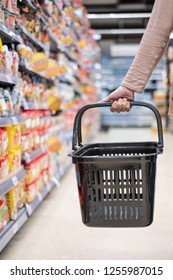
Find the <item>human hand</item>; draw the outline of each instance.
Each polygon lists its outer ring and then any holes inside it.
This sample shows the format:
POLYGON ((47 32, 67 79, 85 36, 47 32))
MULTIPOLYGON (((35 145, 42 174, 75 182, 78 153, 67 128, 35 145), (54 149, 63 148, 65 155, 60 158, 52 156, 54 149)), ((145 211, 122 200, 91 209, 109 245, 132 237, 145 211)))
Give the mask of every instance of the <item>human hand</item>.
POLYGON ((110 110, 112 111, 110 112, 115 112, 115 111, 119 113, 120 112, 129 112, 131 108, 130 106, 130 102, 127 100, 134 100, 134 91, 127 88, 123 86, 121 86, 116 89, 116 90, 111 93, 105 98, 101 101, 104 102, 114 101, 111 106, 110 110))

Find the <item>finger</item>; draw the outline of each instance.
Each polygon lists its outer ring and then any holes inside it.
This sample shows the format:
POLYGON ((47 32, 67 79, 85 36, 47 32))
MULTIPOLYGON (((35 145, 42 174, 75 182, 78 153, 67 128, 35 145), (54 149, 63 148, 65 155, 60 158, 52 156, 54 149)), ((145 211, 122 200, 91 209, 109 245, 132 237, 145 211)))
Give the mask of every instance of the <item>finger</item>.
POLYGON ((126 103, 126 112, 129 112, 131 108, 130 102, 128 100, 126 103))
POLYGON ((124 112, 125 112, 127 108, 126 109, 127 103, 127 99, 125 98, 123 99, 122 100, 120 105, 121 107, 121 111, 124 112))
POLYGON ((119 101, 114 101, 111 107, 113 109, 111 111, 115 112, 116 110, 117 113, 121 112, 121 101, 122 99, 117 100, 119 101))

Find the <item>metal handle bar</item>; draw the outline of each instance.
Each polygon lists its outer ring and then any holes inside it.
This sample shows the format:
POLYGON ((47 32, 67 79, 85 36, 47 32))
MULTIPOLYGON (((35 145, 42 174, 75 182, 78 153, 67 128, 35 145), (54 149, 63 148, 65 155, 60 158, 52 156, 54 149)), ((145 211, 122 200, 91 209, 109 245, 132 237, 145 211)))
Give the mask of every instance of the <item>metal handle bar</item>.
MULTIPOLYGON (((81 124, 81 120, 83 115, 85 111, 92 108, 101 107, 110 107, 112 104, 112 102, 99 102, 97 103, 89 104, 83 107, 77 112, 74 122, 73 133, 72 144, 72 148, 73 150, 77 150, 78 146, 82 146, 82 141, 81 124)), ((162 124, 160 114, 156 107, 149 103, 138 101, 129 101, 131 106, 141 106, 146 107, 152 110, 155 115, 157 123, 158 131, 158 138, 159 142, 158 143, 158 147, 161 149, 163 149, 163 137, 162 124)))

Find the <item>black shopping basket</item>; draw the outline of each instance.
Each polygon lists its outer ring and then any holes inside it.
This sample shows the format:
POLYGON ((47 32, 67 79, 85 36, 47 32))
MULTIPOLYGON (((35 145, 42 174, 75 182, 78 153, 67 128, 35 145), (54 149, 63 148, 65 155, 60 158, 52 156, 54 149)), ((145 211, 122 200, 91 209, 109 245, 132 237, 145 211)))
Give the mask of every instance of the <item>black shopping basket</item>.
POLYGON ((115 143, 82 144, 81 123, 82 116, 85 111, 91 108, 108 106, 110 107, 112 103, 99 103, 87 105, 78 111, 74 122, 72 146, 73 151, 71 155, 75 165, 78 189, 83 223, 88 226, 93 227, 142 227, 150 225, 153 219, 155 183, 156 167, 156 162, 157 154, 163 153, 163 140, 162 125, 160 115, 158 111, 153 105, 143 102, 131 101, 131 106, 142 106, 147 107, 153 111, 157 120, 158 132, 158 142, 115 143))

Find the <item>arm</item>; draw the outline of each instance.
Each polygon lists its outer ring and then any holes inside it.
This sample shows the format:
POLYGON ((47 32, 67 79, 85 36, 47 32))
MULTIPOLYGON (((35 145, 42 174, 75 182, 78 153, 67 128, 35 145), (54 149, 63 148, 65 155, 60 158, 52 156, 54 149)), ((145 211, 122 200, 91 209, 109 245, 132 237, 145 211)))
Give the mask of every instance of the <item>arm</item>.
POLYGON ((119 102, 114 102, 112 106, 111 111, 129 111, 130 107, 129 102, 126 101, 126 98, 130 99, 134 99, 134 92, 138 92, 141 93, 146 85, 155 67, 162 56, 165 49, 169 40, 169 36, 172 30, 173 26, 173 0, 155 0, 155 4, 154 4, 150 19, 147 26, 146 30, 140 43, 138 51, 131 66, 120 87, 103 100, 104 101, 116 100, 120 98, 119 102))
POLYGON ((173 26, 173 0, 156 0, 153 8, 152 13, 145 32, 141 41, 138 51, 132 64, 127 74, 122 83, 122 85, 130 89, 141 93, 146 85, 152 73, 152 72, 162 56, 169 40, 169 36, 172 30, 173 26))

